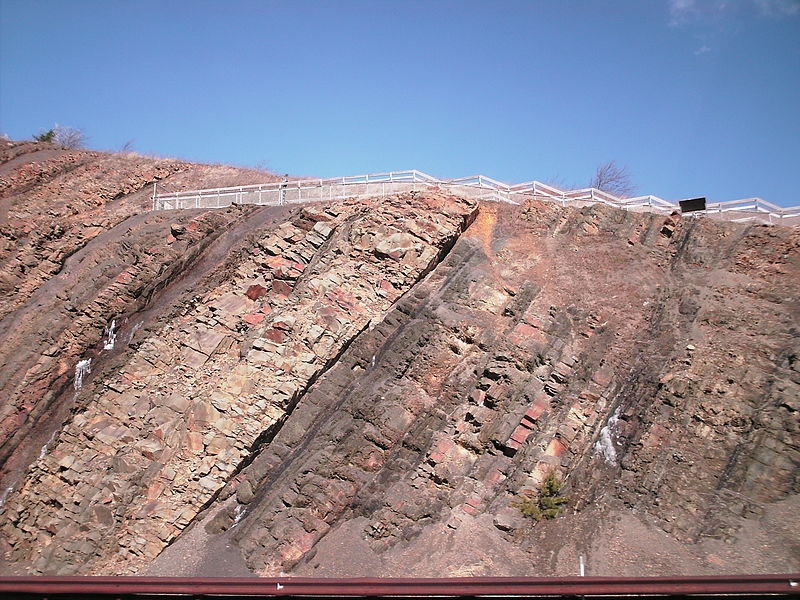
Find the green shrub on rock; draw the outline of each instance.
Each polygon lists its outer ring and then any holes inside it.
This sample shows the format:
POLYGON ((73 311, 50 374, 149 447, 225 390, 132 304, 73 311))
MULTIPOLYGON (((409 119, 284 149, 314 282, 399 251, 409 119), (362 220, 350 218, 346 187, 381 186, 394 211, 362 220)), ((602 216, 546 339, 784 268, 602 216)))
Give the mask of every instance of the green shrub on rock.
POLYGON ((519 508, 523 515, 538 521, 542 519, 551 519, 556 517, 560 512, 565 504, 569 501, 569 497, 558 495, 565 484, 557 475, 555 469, 549 472, 547 476, 540 486, 538 495, 534 496, 526 496, 512 504, 517 508, 519 508))
POLYGON ((35 135, 34 134, 33 139, 38 142, 42 142, 53 143, 56 133, 54 129, 51 129, 35 135))

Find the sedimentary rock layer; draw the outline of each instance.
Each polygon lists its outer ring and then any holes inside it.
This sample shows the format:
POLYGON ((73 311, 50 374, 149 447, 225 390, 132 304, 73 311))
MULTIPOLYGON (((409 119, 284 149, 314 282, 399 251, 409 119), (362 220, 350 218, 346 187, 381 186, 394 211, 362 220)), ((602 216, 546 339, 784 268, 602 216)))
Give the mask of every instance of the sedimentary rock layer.
MULTIPOLYGON (((391 575, 506 574, 563 574, 558 542, 546 539, 547 531, 578 538, 600 535, 608 511, 645 520, 679 549, 694 552, 700 538, 738 543, 743 524, 772 518, 778 502, 793 502, 798 492, 800 233, 795 229, 626 212, 599 205, 578 209, 534 201, 521 206, 481 204, 434 192, 291 207, 251 207, 154 213, 145 211, 153 182, 178 188, 251 182, 257 173, 132 156, 66 151, 42 144, 5 144, 2 165, 0 282, 5 292, 0 307, 0 491, 0 543, 10 572, 119 574, 170 571, 175 552, 208 565, 214 548, 229 547, 254 574, 323 571, 330 575, 386 575, 380 557, 391 557, 391 575), (553 471, 566 481, 567 508, 554 527, 524 520, 518 506, 553 471), (488 539, 494 551, 518 562, 473 570, 467 550, 446 552, 441 548, 481 548, 488 539), (334 557, 337 546, 354 554, 349 566, 334 557), (421 567, 420 556, 437 557, 421 567)), ((769 567, 715 559, 702 568, 744 572, 769 567)), ((783 565, 798 561, 790 543, 771 554, 783 565)), ((585 546, 609 547, 604 538, 585 546)))
POLYGON ((797 231, 630 214, 597 206, 578 211, 537 204, 519 208, 486 206, 444 261, 396 305, 383 321, 359 337, 328 374, 312 388, 268 447, 243 472, 236 499, 208 523, 212 533, 236 524, 229 534, 254 572, 273 575, 308 561, 320 539, 355 521, 377 555, 396 544, 408 544, 427 529, 444 524, 444 535, 487 512, 512 545, 531 545, 531 539, 514 535, 525 528, 516 502, 536 489, 553 468, 568 479, 573 511, 612 501, 646 512, 677 539, 691 542, 702 535, 733 539, 739 517, 761 512, 766 503, 797 493, 798 436, 797 231))
MULTIPOLYGON (((97 572, 136 572, 145 560, 154 558, 235 473, 241 463, 294 406, 301 394, 355 337, 433 266, 465 225, 474 207, 462 200, 439 197, 418 198, 412 195, 374 203, 348 202, 300 209, 278 227, 259 230, 223 268, 219 284, 185 302, 156 330, 140 339, 84 391, 87 400, 33 466, 23 487, 9 498, 4 512, 17 525, 6 529, 14 561, 33 561, 34 571, 73 572, 79 566, 97 572)), ((184 238, 193 227, 172 225, 172 234, 184 238)))

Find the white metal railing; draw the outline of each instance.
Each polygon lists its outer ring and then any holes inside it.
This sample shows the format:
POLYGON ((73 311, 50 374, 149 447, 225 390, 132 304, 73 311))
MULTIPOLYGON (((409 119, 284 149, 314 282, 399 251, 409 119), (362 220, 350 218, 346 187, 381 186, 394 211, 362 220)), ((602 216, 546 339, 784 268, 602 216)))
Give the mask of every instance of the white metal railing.
MULTIPOLYGON (((439 179, 417 170, 391 172, 331 178, 280 181, 262 184, 166 193, 158 193, 154 186, 152 201, 154 210, 200 208, 221 208, 237 204, 278 205, 308 202, 382 196, 425 189, 442 189, 457 195, 475 199, 500 201, 518 204, 531 197, 557 202, 563 205, 584 205, 600 203, 628 210, 667 213, 680 210, 679 205, 652 195, 622 198, 595 188, 564 190, 536 181, 510 185, 482 175, 448 180, 439 179)), ((735 221, 753 221, 791 225, 800 224, 800 206, 784 208, 757 198, 707 204, 705 210, 687 214, 704 215, 735 221)))

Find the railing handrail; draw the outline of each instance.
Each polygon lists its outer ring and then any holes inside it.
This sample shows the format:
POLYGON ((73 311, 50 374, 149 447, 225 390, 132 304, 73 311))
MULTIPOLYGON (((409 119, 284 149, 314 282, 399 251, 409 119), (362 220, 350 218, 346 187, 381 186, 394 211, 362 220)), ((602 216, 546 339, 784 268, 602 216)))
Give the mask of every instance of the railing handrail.
MULTIPOLYGON (((679 204, 651 195, 624 198, 596 188, 585 188, 565 190, 535 180, 518 184, 510 185, 482 174, 454 179, 440 179, 418 170, 406 170, 327 178, 282 180, 267 183, 183 191, 156 193, 154 188, 153 201, 154 210, 164 206, 160 201, 194 200, 197 208, 202 198, 236 195, 238 201, 245 194, 280 191, 280 203, 284 203, 284 191, 300 191, 309 189, 329 187, 329 197, 333 198, 333 186, 384 185, 407 184, 413 184, 449 188, 472 188, 494 193, 496 199, 517 204, 511 197, 525 195, 548 198, 563 202, 597 202, 622 208, 650 207, 655 210, 680 210, 679 204)), ((759 216, 781 220, 788 217, 800 217, 800 206, 781 207, 760 198, 748 198, 737 200, 709 203, 704 210, 696 214, 717 214, 727 212, 749 212, 759 216)), ((741 216, 738 220, 749 218, 741 216)), ((318 200, 325 199, 323 194, 318 200)))

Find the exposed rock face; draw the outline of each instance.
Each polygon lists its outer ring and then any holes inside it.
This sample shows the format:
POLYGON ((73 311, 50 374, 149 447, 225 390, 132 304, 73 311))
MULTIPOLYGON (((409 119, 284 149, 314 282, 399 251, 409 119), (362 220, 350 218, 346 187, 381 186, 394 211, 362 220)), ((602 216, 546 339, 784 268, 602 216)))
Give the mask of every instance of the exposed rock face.
MULTIPOLYGON (((130 337, 133 328, 144 324, 143 318, 128 320, 147 306, 151 315, 167 303, 161 292, 189 269, 183 285, 201 279, 209 265, 196 263, 222 231, 230 238, 242 234, 242 224, 253 212, 245 209, 202 214, 190 211, 176 215, 146 213, 153 184, 179 178, 175 185, 210 185, 210 181, 235 181, 230 169, 147 158, 129 154, 111 155, 85 151, 68 151, 50 144, 0 141, 0 326, 0 466, 10 461, 26 464, 49 438, 31 434, 42 419, 62 420, 69 408, 66 396, 71 397, 76 363, 102 348, 104 329, 116 321, 117 334, 130 337), (169 235, 168 222, 174 217, 186 232, 178 238, 169 235), (18 449, 23 441, 31 448, 18 449)), ((249 183, 256 174, 244 170, 238 174, 238 183, 249 183)), ((229 241, 218 251, 224 258, 229 241)))
MULTIPOLYGON (((276 228, 261 231, 224 266, 220 282, 173 313, 162 328, 145 337, 95 381, 81 409, 32 468, 24 488, 8 500, 5 513, 18 525, 7 531, 15 560, 32 561, 35 571, 74 572, 78 566, 103 572, 137 572, 142 565, 136 558, 152 559, 179 533, 237 470, 240 463, 292 408, 307 387, 373 319, 380 319, 393 302, 430 268, 466 224, 473 206, 457 199, 417 199, 411 196, 375 204, 352 202, 298 210, 276 228), (403 256, 376 250, 383 239, 401 235, 407 241, 403 256)), ((175 244, 197 229, 197 220, 168 227, 175 244)))
POLYGON ((679 540, 694 540, 700 535, 730 536, 737 517, 760 511, 763 503, 797 493, 798 435, 797 406, 797 232, 787 229, 745 228, 706 221, 672 222, 667 236, 663 217, 622 213, 600 207, 566 212, 547 204, 521 208, 487 207, 440 266, 373 329, 360 336, 329 374, 312 389, 274 440, 243 473, 256 498, 233 535, 254 571, 271 575, 290 568, 313 551, 315 543, 338 523, 352 517, 368 517, 363 531, 377 551, 413 538, 438 521, 456 530, 464 520, 485 512, 497 515, 499 529, 513 529, 517 511, 510 505, 519 494, 535 490, 551 468, 567 474, 576 510, 610 497, 651 514, 679 540))
MULTIPOLYGON (((3 351, 6 480, 15 484, 0 512, 6 559, 31 573, 134 573, 170 562, 170 552, 202 555, 194 534, 231 543, 254 573, 303 572, 331 560, 328 547, 357 545, 363 564, 392 555, 392 575, 412 574, 431 545, 495 538, 497 552, 533 557, 545 545, 513 505, 520 495, 534 492, 553 468, 567 480, 571 515, 536 527, 562 535, 583 516, 609 509, 643 514, 680 548, 707 536, 735 542, 744 517, 758 517, 774 503, 798 494, 798 445, 800 236, 797 230, 624 212, 600 206, 571 210, 536 201, 523 206, 481 205, 433 192, 373 200, 285 207, 138 214, 111 221, 57 270, 22 285, 0 326, 3 351), (92 357, 82 387, 75 385, 75 365, 92 357)), ((456 550, 423 574, 492 574, 465 569, 456 550)), ((517 574, 553 574, 562 568, 538 562, 517 574)), ((10 262, 28 254, 22 245, 6 248, 10 262)), ((169 163, 184 178, 198 166, 169 163)), ((329 575, 382 575, 367 568, 329 575)), ((796 549, 783 555, 797 562, 796 549)))

